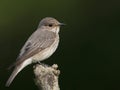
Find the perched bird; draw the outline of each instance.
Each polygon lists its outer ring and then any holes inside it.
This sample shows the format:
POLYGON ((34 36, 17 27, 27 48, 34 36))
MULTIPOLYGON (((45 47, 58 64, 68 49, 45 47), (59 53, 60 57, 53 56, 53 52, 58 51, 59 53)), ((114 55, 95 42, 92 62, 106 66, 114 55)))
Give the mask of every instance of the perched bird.
POLYGON ((20 51, 20 53, 16 61, 12 66, 13 68, 14 66, 14 70, 6 83, 7 88, 10 84, 11 84, 13 80, 16 76, 23 68, 32 63, 34 63, 39 62, 48 58, 54 53, 58 46, 59 42, 59 34, 60 26, 65 24, 61 23, 54 18, 50 17, 45 17, 47 18, 43 18, 40 22, 37 29, 28 39, 20 51))

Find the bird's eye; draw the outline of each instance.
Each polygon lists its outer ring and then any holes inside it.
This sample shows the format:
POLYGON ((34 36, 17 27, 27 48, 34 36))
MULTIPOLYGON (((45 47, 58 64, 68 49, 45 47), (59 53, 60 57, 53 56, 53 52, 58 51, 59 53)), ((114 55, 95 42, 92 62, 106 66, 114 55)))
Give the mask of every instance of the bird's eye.
POLYGON ((49 27, 52 27, 54 25, 50 24, 49 23, 49 27))

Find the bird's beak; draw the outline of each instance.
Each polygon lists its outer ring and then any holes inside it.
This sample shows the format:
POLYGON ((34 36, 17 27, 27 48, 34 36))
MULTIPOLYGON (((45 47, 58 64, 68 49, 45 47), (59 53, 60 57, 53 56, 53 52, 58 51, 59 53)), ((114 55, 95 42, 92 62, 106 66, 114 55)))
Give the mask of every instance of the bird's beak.
POLYGON ((67 25, 63 23, 59 23, 61 24, 58 24, 58 26, 62 26, 67 25))

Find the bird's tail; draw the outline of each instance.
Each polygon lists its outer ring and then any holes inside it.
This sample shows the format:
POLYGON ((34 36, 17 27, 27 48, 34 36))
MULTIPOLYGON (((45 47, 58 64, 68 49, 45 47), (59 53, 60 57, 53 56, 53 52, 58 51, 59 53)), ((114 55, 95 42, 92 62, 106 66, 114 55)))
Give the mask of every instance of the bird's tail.
POLYGON ((32 63, 32 59, 30 58, 21 63, 17 65, 16 66, 14 70, 6 83, 6 87, 9 87, 12 82, 16 76, 23 68, 32 63))
POLYGON ((9 78, 6 83, 6 87, 10 87, 9 86, 12 82, 16 76, 24 67, 23 67, 21 63, 18 67, 17 65, 9 78))

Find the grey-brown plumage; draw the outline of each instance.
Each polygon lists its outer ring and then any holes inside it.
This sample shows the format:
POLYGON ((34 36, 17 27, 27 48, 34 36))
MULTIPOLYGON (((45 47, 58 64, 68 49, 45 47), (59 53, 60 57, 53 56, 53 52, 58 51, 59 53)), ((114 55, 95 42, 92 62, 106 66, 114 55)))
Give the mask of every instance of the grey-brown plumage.
POLYGON ((15 68, 13 72, 9 78, 6 84, 6 86, 9 86, 17 74, 26 66, 32 63, 41 61, 46 59, 52 55, 55 51, 58 45, 59 41, 59 33, 58 35, 59 31, 60 25, 64 25, 60 23, 55 19, 50 17, 45 17, 47 18, 42 19, 39 24, 38 29, 30 36, 21 50, 19 55, 16 61, 12 66, 16 67, 15 68))

